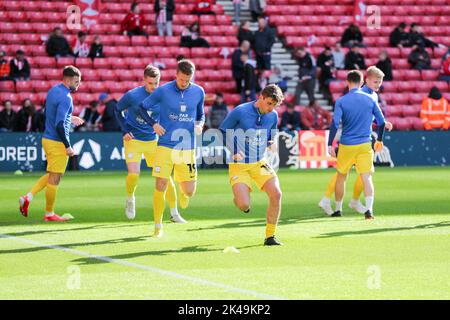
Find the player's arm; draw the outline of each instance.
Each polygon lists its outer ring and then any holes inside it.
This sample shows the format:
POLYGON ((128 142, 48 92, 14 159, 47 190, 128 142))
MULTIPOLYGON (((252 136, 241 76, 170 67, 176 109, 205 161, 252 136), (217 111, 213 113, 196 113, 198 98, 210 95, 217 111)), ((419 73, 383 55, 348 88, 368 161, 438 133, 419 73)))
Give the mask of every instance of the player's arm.
POLYGON ((165 130, 158 122, 158 117, 160 112, 160 108, 159 104, 161 99, 161 91, 159 87, 149 96, 142 102, 139 109, 139 113, 143 120, 153 127, 154 130, 157 135, 161 136, 165 134, 165 130))
POLYGON ((377 140, 374 145, 374 149, 376 152, 380 152, 383 148, 383 138, 385 130, 386 123, 385 122, 384 116, 378 104, 374 101, 373 109, 372 110, 377 126, 377 140))
POLYGON ((70 156, 73 156, 73 151, 71 147, 68 135, 66 132, 64 125, 66 119, 68 115, 69 111, 71 107, 71 99, 67 97, 68 98, 65 98, 58 104, 57 109, 55 125, 56 131, 59 137, 64 145, 66 149, 66 154, 70 156))
POLYGON ((274 147, 274 140, 275 140, 278 133, 278 128, 277 130, 278 124, 278 114, 275 114, 274 121, 270 130, 268 134, 267 145, 267 147, 270 151, 275 152, 276 152, 275 148, 274 147))
POLYGON ((242 160, 245 156, 242 154, 237 152, 237 144, 235 143, 234 130, 239 122, 240 113, 238 109, 233 109, 227 116, 223 121, 219 128, 222 133, 223 137, 223 145, 230 151, 233 160, 238 161, 242 160))
POLYGON ((129 95, 126 93, 119 101, 116 106, 114 110, 114 112, 115 116, 123 134, 126 141, 133 139, 133 135, 132 134, 128 129, 126 125, 126 120, 123 113, 129 106, 129 95))
POLYGON ((339 99, 336 103, 332 122, 331 123, 329 134, 328 145, 328 150, 329 154, 333 157, 336 157, 336 153, 334 149, 332 148, 332 144, 337 133, 338 128, 341 121, 343 112, 342 107, 340 100, 339 99))
POLYGON ((196 117, 195 128, 195 132, 198 136, 199 135, 202 133, 204 124, 205 124, 204 102, 205 98, 205 94, 203 90, 202 89, 201 98, 197 106, 196 117))

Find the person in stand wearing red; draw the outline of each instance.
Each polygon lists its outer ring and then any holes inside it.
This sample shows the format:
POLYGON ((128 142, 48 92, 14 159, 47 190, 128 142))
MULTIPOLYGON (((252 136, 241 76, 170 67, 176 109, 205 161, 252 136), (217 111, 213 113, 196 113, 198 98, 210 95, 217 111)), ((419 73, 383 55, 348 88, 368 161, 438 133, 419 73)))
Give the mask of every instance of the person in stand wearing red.
POLYGON ((135 2, 131 5, 131 9, 130 11, 121 22, 121 30, 124 35, 132 36, 135 35, 141 35, 148 36, 144 29, 147 24, 146 20, 144 16, 140 11, 139 4, 135 2))
POLYGON ((310 102, 309 107, 305 108, 301 113, 301 122, 304 130, 325 130, 329 128, 331 123, 332 119, 330 112, 320 107, 318 103, 314 100, 310 102))
POLYGON ((213 5, 215 4, 215 0, 196 0, 195 9, 194 7, 193 13, 199 15, 206 14, 210 14, 215 15, 215 13, 213 10, 213 5))

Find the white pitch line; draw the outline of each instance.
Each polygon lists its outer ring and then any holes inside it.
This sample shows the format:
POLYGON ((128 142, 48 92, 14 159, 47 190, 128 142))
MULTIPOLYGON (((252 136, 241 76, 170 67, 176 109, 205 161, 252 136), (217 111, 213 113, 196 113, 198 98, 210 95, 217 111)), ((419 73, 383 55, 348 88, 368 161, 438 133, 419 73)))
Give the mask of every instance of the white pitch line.
POLYGON ((6 234, 0 234, 0 238, 9 239, 39 247, 52 249, 69 253, 102 261, 110 263, 114 263, 123 266, 132 267, 175 278, 180 279, 207 286, 220 288, 230 292, 235 292, 245 294, 263 299, 278 300, 286 300, 286 298, 274 296, 250 290, 239 288, 224 284, 207 280, 201 278, 185 275, 171 271, 165 270, 150 266, 140 264, 124 260, 111 258, 106 256, 97 255, 82 251, 57 245, 51 245, 29 239, 17 237, 6 234))

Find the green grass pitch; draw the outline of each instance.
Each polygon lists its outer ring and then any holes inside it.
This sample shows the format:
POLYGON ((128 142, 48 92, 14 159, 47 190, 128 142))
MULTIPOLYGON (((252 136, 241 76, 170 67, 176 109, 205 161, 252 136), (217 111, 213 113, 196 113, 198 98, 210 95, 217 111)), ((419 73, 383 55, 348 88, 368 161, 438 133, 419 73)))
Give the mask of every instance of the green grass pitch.
POLYGON ((154 181, 148 171, 143 172, 137 192, 137 216, 135 221, 127 221, 124 214, 124 196, 125 172, 99 172, 69 173, 63 178, 58 194, 56 209, 59 214, 70 213, 76 218, 68 223, 46 223, 42 222, 45 193, 39 194, 30 206, 30 218, 23 218, 18 211, 18 197, 28 191, 39 175, 38 173, 19 176, 0 174, 0 299, 288 299, 450 299, 450 168, 378 168, 374 178, 376 186, 375 221, 366 221, 347 207, 355 177, 353 171, 348 182, 343 218, 328 218, 318 209, 317 204, 333 171, 302 171, 280 170, 279 175, 283 191, 283 211, 277 235, 285 245, 281 247, 262 247, 264 235, 266 198, 262 192, 252 193, 252 211, 245 215, 234 208, 226 171, 200 171, 197 192, 188 209, 181 212, 189 222, 185 225, 169 223, 167 209, 165 216, 165 237, 161 239, 150 238, 153 230, 151 205, 154 181), (224 253, 223 248, 234 245, 241 253, 224 253))

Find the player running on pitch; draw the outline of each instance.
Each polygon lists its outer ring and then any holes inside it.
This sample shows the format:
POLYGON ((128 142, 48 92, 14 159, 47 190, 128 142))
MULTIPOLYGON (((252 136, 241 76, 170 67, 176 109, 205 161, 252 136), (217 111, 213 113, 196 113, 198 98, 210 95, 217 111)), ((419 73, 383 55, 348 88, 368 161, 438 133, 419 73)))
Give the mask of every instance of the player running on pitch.
POLYGON ((46 188, 46 205, 44 221, 64 221, 68 220, 54 213, 54 209, 58 186, 67 166, 68 159, 75 154, 70 144, 69 133, 71 124, 78 126, 83 124, 83 120, 72 115, 73 109, 73 101, 70 93, 77 90, 81 81, 81 73, 75 66, 66 66, 63 70, 63 78, 62 82, 52 87, 47 94, 45 106, 45 130, 42 140, 42 144, 47 160, 47 165, 46 174, 40 178, 28 193, 19 199, 20 211, 23 216, 27 217, 29 205, 37 193, 46 188))
POLYGON ((180 208, 187 208, 190 198, 194 195, 196 188, 197 173, 195 151, 195 136, 202 133, 205 118, 204 111, 204 104, 205 94, 203 88, 191 82, 195 72, 195 66, 190 60, 180 60, 177 65, 176 80, 169 82, 158 88, 142 102, 140 113, 143 119, 152 126, 155 132, 159 137, 154 164, 153 175, 156 179, 156 184, 153 201, 154 219, 155 225, 154 236, 159 237, 163 236, 162 218, 165 207, 166 190, 173 170, 174 180, 180 184, 180 208))
MULTIPOLYGON (((372 97, 378 104, 378 97, 377 93, 382 85, 384 74, 381 70, 371 65, 367 70, 366 84, 361 88, 362 91, 372 96, 372 97)), ((366 211, 365 207, 360 201, 360 197, 362 193, 364 188, 361 176, 358 176, 355 182, 351 201, 349 203, 349 207, 359 213, 365 213, 366 211)), ((337 178, 338 174, 336 172, 328 183, 326 192, 324 196, 318 204, 321 209, 328 215, 332 215, 334 212, 331 206, 331 197, 334 192, 337 178)), ((388 131, 392 130, 393 126, 391 122, 385 121, 385 127, 388 131)))
POLYGON ((277 85, 267 85, 257 100, 237 106, 223 121, 220 128, 226 139, 226 145, 232 155, 232 163, 229 163, 229 177, 233 192, 235 205, 242 211, 246 213, 250 211, 250 195, 253 180, 260 190, 266 193, 269 199, 269 203, 267 211, 267 221, 264 245, 282 245, 275 237, 276 228, 281 212, 281 201, 282 193, 277 175, 264 158, 264 154, 267 148, 271 146, 275 137, 278 120, 278 113, 274 110, 285 99, 281 90, 277 85))
MULTIPOLYGON (((116 117, 119 123, 124 136, 123 137, 126 161, 128 172, 126 179, 126 190, 127 196, 125 208, 125 213, 128 219, 135 219, 135 194, 140 174, 140 169, 142 156, 144 156, 148 167, 153 167, 156 153, 157 143, 157 137, 152 127, 141 118, 140 113, 140 104, 159 86, 160 78, 160 72, 158 68, 148 65, 144 70, 143 85, 129 91, 119 100, 116 110, 116 117), (124 111, 127 111, 124 117, 124 111)), ((171 214, 171 221, 181 223, 187 223, 177 211, 177 198, 175 185, 170 177, 167 192, 167 199, 169 203, 171 214)))
POLYGON ((365 204, 366 211, 365 216, 366 219, 373 219, 374 186, 372 180, 372 175, 374 171, 373 162, 373 152, 371 144, 371 136, 373 117, 375 117, 378 136, 374 146, 376 152, 382 151, 383 145, 383 138, 385 126, 385 122, 384 117, 378 105, 371 96, 364 92, 360 88, 364 77, 360 71, 354 70, 347 73, 347 84, 350 92, 337 100, 328 142, 328 151, 333 157, 337 157, 332 144, 337 132, 339 125, 342 119, 342 133, 340 143, 336 169, 338 174, 335 192, 336 210, 331 216, 342 216, 342 201, 345 190, 345 180, 350 169, 354 165, 363 182, 366 203, 365 204))

